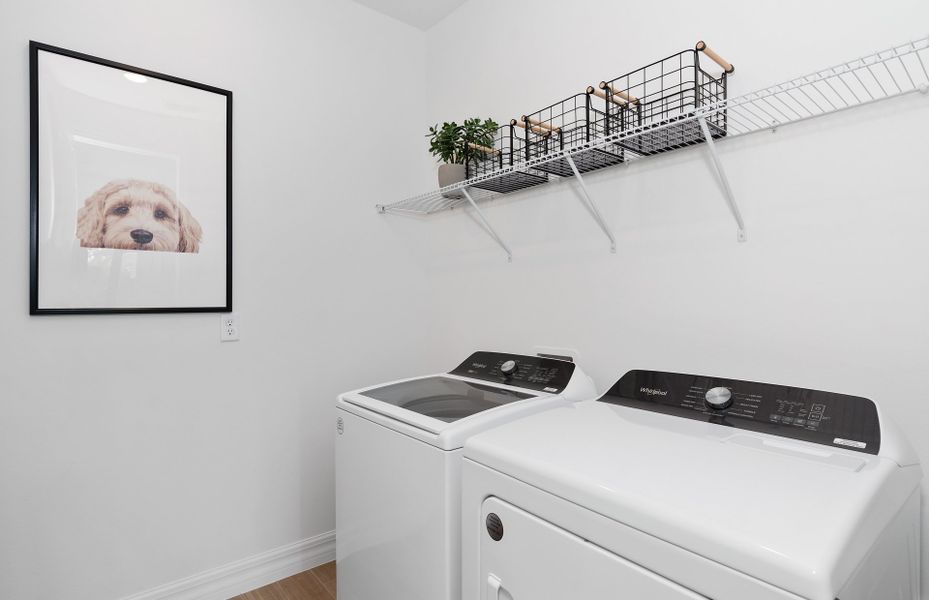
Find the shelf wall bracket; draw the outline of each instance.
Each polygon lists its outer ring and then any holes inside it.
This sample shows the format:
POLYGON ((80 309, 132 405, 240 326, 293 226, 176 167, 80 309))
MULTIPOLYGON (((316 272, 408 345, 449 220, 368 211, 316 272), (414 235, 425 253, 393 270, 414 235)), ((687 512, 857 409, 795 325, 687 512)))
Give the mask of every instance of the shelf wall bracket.
POLYGON ((485 230, 494 240, 507 254, 507 262, 512 262, 512 253, 508 246, 501 239, 493 228, 489 223, 484 214, 475 202, 467 189, 463 187, 460 190, 473 208, 478 216, 485 230))
POLYGON ((722 185, 725 198, 731 213, 737 223, 738 229, 737 238, 739 242, 745 242, 747 239, 744 222, 726 174, 716 148, 715 142, 711 134, 704 115, 698 115, 697 118, 712 159, 718 177, 722 185))
POLYGON ((572 170, 576 179, 580 185, 581 192, 595 220, 608 238, 610 242, 610 251, 616 254, 616 242, 613 234, 607 225, 600 212, 596 204, 591 197, 586 186, 586 184, 579 171, 571 155, 565 153, 565 158, 572 170))

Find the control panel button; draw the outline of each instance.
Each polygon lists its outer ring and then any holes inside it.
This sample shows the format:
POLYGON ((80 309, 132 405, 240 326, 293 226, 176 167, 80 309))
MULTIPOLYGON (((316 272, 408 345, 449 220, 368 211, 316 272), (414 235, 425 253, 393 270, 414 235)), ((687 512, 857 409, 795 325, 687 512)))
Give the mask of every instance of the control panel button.
POLYGON ((706 404, 711 408, 717 410, 721 410, 729 407, 732 403, 732 395, 730 390, 725 387, 715 387, 706 392, 705 397, 706 404))
POLYGON ((518 369, 518 364, 513 360, 506 360, 500 367, 500 371, 505 375, 511 375, 515 373, 518 369))

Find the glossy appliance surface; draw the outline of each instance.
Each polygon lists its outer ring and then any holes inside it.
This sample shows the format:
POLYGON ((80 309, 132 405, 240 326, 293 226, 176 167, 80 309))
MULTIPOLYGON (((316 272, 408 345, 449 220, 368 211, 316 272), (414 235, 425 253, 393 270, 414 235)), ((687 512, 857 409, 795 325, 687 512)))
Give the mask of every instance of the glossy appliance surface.
POLYGON ((517 599, 530 593, 534 600, 554 600, 566 577, 580 577, 586 568, 578 558, 551 572, 542 567, 531 583, 520 565, 553 552, 567 557, 584 555, 591 545, 610 555, 611 564, 597 559, 602 579, 580 583, 580 590, 639 578, 622 561, 643 568, 661 581, 662 597, 725 600, 914 598, 909 591, 918 590, 919 483, 922 475, 915 454, 874 402, 858 397, 730 379, 632 370, 596 402, 582 403, 535 415, 470 438, 466 445, 463 472, 463 587, 466 597, 476 597, 497 585, 517 599), (486 526, 492 512, 504 534, 495 542, 486 526), (818 427, 794 422, 820 416, 818 427), (563 549, 571 539, 576 543, 575 553, 563 549), (498 508, 512 515, 509 519, 496 512, 498 508), (554 539, 550 549, 541 540, 554 539))

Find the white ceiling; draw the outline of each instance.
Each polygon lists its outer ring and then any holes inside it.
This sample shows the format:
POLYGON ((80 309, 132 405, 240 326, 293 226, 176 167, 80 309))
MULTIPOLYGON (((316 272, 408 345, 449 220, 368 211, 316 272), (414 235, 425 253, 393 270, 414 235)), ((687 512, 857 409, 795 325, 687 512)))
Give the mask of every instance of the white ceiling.
POLYGON ((468 0, 354 0, 358 3, 383 14, 423 30, 427 30, 465 3, 468 0))

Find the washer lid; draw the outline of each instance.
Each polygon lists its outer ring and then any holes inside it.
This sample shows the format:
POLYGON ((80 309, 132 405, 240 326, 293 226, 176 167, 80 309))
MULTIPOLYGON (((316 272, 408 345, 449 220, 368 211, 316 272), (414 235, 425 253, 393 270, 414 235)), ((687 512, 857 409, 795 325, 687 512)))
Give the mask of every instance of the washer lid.
POLYGON ((341 394, 338 401, 340 407, 444 450, 460 449, 469 436, 532 413, 548 409, 566 402, 591 399, 596 393, 590 380, 570 361, 545 357, 496 352, 477 351, 450 372, 390 382, 341 394))
POLYGON ((391 384, 362 391, 361 395, 441 421, 449 423, 499 406, 534 397, 532 394, 445 376, 434 376, 391 384))
POLYGON ((527 415, 568 403, 560 395, 544 393, 530 393, 525 390, 511 386, 489 384, 453 375, 437 374, 377 386, 341 394, 338 401, 340 407, 387 427, 447 451, 462 448, 466 439, 477 433, 527 415))

